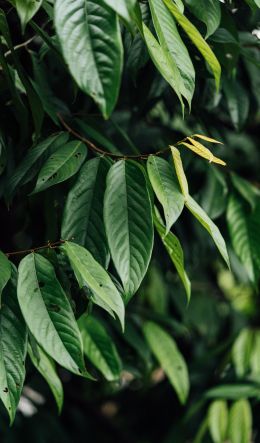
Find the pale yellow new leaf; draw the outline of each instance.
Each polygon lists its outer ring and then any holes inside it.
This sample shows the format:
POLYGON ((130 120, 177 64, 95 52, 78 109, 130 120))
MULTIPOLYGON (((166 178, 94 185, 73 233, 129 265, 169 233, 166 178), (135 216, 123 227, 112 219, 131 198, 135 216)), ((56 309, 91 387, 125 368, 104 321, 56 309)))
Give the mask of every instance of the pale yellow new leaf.
POLYGON ((201 134, 195 134, 192 136, 193 138, 196 137, 202 139, 211 143, 214 143, 223 144, 223 143, 217 140, 201 134))
POLYGON ((189 195, 189 191, 188 184, 185 173, 183 167, 181 158, 179 150, 173 146, 170 146, 171 150, 175 168, 180 187, 185 199, 187 199, 189 195))
POLYGON ((206 159, 211 163, 211 162, 219 164, 225 166, 226 164, 224 161, 214 156, 212 152, 207 148, 197 141, 189 137, 186 138, 188 139, 190 143, 183 142, 179 143, 185 146, 194 152, 198 155, 206 159))

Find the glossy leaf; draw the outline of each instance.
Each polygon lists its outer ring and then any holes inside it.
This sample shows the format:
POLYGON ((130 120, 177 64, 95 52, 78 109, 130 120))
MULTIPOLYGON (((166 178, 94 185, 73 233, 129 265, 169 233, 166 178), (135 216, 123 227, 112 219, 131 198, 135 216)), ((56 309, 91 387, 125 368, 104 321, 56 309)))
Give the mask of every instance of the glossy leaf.
POLYGON ((104 3, 108 5, 111 8, 124 20, 129 24, 131 25, 132 19, 134 15, 134 10, 136 3, 137 0, 104 0, 104 3))
POLYGON ((67 240, 71 240, 86 247, 97 261, 105 268, 108 266, 109 258, 109 254, 103 219, 103 203, 106 181, 106 176, 110 165, 106 159, 99 157, 90 160, 84 164, 76 182, 70 191, 67 198, 63 215, 61 234, 63 239, 67 240))
POLYGON ((140 285, 145 274, 150 261, 153 245, 153 228, 152 211, 149 193, 143 171, 139 164, 133 161, 127 161, 121 160, 114 164, 110 169, 107 178, 107 188, 105 193, 104 208, 104 218, 109 247, 114 264, 123 284, 126 302, 128 301, 137 290, 140 285))
POLYGON ((180 191, 178 184, 175 179, 173 171, 169 163, 165 160, 159 157, 154 156, 150 156, 147 162, 147 168, 149 177, 154 191, 158 199, 162 205, 164 210, 164 214, 166 222, 166 234, 168 233, 172 226, 176 221, 179 217, 183 209, 184 205, 184 199, 183 195, 180 191))
POLYGON ((214 443, 222 443, 226 440, 228 428, 228 411, 227 402, 223 400, 215 400, 210 406, 208 412, 208 421, 211 437, 214 443))
POLYGON ((21 260, 18 271, 18 288, 17 286, 19 304, 27 325, 30 331, 44 351, 62 366, 74 373, 80 375, 88 376, 83 360, 83 353, 81 337, 79 331, 70 303, 56 276, 52 264, 45 258, 39 254, 31 253, 21 260))
POLYGON ((85 0, 57 0, 55 3, 55 25, 62 49, 64 57, 68 65, 72 75, 80 88, 86 93, 92 97, 101 110, 105 118, 109 117, 116 103, 118 95, 122 68, 122 59, 123 53, 119 23, 116 13, 105 4, 104 0, 89 1, 85 0))
POLYGON ((16 292, 16 274, 14 270, 12 279, 4 289, 2 298, 3 302, 0 312, 0 397, 9 415, 11 424, 13 422, 18 404, 21 394, 25 377, 25 360, 27 349, 27 330, 18 304, 16 292))
POLYGON ((163 0, 166 5, 170 11, 173 15, 175 19, 187 34, 197 48, 201 53, 207 63, 210 67, 214 76, 217 89, 219 88, 219 85, 221 73, 221 67, 216 57, 210 47, 203 38, 199 32, 193 24, 185 17, 174 3, 170 0, 163 0))
POLYGON ((19 16, 21 21, 22 28, 23 32, 26 26, 26 25, 33 17, 39 9, 41 7, 42 3, 43 0, 15 0, 15 5, 19 16))
POLYGON ((122 369, 122 363, 121 361, 114 343, 101 323, 95 318, 84 313, 80 318, 78 322, 83 342, 83 347, 85 355, 92 363, 103 375, 108 381, 114 381, 119 379, 122 369))
MULTIPOLYGON (((85 285, 105 303, 118 317, 123 329, 124 327, 124 317, 125 313, 124 304, 120 294, 109 275, 105 270, 93 257, 90 252, 83 247, 71 242, 66 242, 62 248, 68 256, 70 262, 80 286, 84 286, 85 285)), ((94 297, 93 302, 98 302, 94 297)))
POLYGON ((252 431, 252 416, 250 403, 245 399, 238 401, 234 403, 230 409, 229 424, 229 438, 231 443, 248 443, 251 441, 252 431))
POLYGON ((1 308, 1 295, 4 288, 8 282, 11 276, 11 264, 5 254, 1 251, 0 252, 0 310, 1 308))
POLYGON ((181 403, 183 404, 186 402, 189 391, 189 379, 187 367, 185 361, 178 348, 173 338, 154 322, 146 322, 143 327, 144 334, 152 351, 156 357, 166 374, 169 380, 176 392, 181 403))
POLYGON ((219 1, 215 0, 187 0, 187 5, 193 14, 200 20, 205 23, 207 29, 206 38, 213 34, 220 25, 221 15, 221 10, 219 1))
POLYGON ((39 173, 37 181, 33 194, 44 190, 58 183, 65 181, 76 173, 86 158, 87 152, 86 146, 80 141, 71 141, 66 144, 55 151, 47 160, 42 167, 39 173))

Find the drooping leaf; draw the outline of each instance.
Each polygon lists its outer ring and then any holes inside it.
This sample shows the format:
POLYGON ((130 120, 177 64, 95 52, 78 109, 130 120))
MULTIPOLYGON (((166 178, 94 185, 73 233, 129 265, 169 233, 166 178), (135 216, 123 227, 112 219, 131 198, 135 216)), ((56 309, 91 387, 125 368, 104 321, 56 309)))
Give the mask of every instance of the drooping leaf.
POLYGON ((96 366, 108 381, 114 381, 119 379, 122 369, 122 363, 121 361, 114 343, 101 323, 94 317, 83 314, 78 321, 79 326, 83 342, 83 347, 86 357, 91 361, 94 366, 96 366))
POLYGON ((176 174, 177 175, 181 190, 183 194, 185 200, 187 199, 189 195, 189 191, 188 184, 184 171, 180 154, 179 150, 173 146, 171 146, 171 151, 175 168, 176 174))
POLYGON ((201 53, 207 63, 210 67, 215 78, 216 86, 217 90, 219 87, 220 78, 221 72, 221 67, 216 57, 210 47, 203 38, 199 32, 196 28, 182 13, 174 3, 170 0, 163 0, 166 5, 170 11, 173 15, 175 19, 187 34, 197 48, 201 53))
POLYGON ((1 295, 4 288, 8 282, 11 276, 11 265, 8 259, 4 253, 0 250, 0 310, 1 308, 1 295))
POLYGON ((228 428, 228 411, 227 402, 223 400, 215 400, 210 406, 208 412, 208 421, 211 437, 214 443, 222 443, 226 440, 228 428))
POLYGON ((43 377, 46 381, 50 388, 55 399, 58 409, 60 414, 62 409, 63 403, 63 396, 64 398, 63 387, 61 381, 56 371, 54 362, 51 357, 47 355, 41 347, 35 342, 34 347, 36 347, 37 355, 34 353, 34 349, 30 346, 28 348, 28 352, 30 356, 32 362, 35 367, 43 377))
POLYGON ((227 205, 228 187, 226 181, 224 177, 217 168, 213 167, 208 168, 206 185, 201 194, 201 205, 210 218, 214 220, 224 213, 227 205))
POLYGON ((252 374, 253 377, 256 377, 256 381, 259 380, 260 372, 260 330, 255 330, 257 331, 254 331, 253 343, 252 348, 250 360, 250 367, 252 374))
POLYGON ((238 377, 242 377, 245 376, 249 369, 253 344, 254 336, 253 332, 249 329, 243 329, 238 336, 235 341, 232 350, 232 358, 235 368, 238 377))
POLYGON ((224 166, 227 164, 222 160, 214 156, 210 150, 197 141, 191 138, 192 137, 187 137, 187 139, 190 143, 185 142, 181 142, 180 145, 183 145, 194 152, 198 155, 206 159, 211 163, 211 162, 223 165, 224 166))
POLYGON ((158 38, 162 48, 169 56, 169 60, 173 63, 174 67, 173 69, 176 69, 176 64, 179 71, 181 80, 179 81, 181 94, 186 98, 190 107, 195 85, 195 71, 186 47, 183 42, 178 31, 174 18, 162 0, 149 0, 153 21, 158 38))
POLYGON ((238 175, 233 172, 232 171, 231 176, 232 184, 236 189, 252 207, 252 210, 254 210, 259 200, 260 194, 260 190, 253 185, 247 180, 244 179, 238 175))
POLYGON ((105 5, 106 4, 116 12, 123 20, 130 25, 131 25, 132 19, 134 15, 134 10, 136 3, 137 0, 115 0, 117 1, 111 0, 104 0, 105 5))
MULTIPOLYGON (((109 275, 105 270, 94 258, 88 250, 83 247, 71 242, 65 242, 65 244, 62 248, 69 258, 70 262, 80 286, 87 285, 94 294, 96 294, 118 317, 124 330, 124 315, 125 313, 124 304, 120 294, 109 275)), ((99 304, 94 296, 93 302, 99 304)))
POLYGON ((171 232, 165 235, 165 229, 159 218, 157 213, 154 217, 155 226, 168 253, 176 269, 185 289, 188 301, 190 300, 191 290, 191 286, 190 281, 186 273, 184 266, 184 260, 183 251, 180 242, 176 236, 171 232))
POLYGON ((232 123, 237 130, 241 130, 245 123, 248 116, 249 110, 249 100, 248 93, 240 83, 236 80, 225 79, 223 83, 223 88, 226 99, 227 105, 232 123))
POLYGON ((187 367, 185 361, 176 344, 173 338, 155 323, 149 321, 144 324, 143 328, 144 334, 152 351, 156 357, 165 372, 177 394, 179 399, 182 404, 186 402, 189 391, 189 379, 187 367))
POLYGON ((101 110, 105 118, 109 117, 116 103, 118 95, 120 83, 122 67, 122 58, 123 54, 120 30, 118 18, 115 12, 105 4, 104 0, 89 1, 85 0, 57 0, 55 3, 55 25, 62 49, 64 57, 68 65, 72 75, 80 88, 86 93, 92 97, 101 110))
POLYGON ((178 184, 175 179, 172 168, 167 161, 161 158, 154 156, 150 156, 147 163, 147 168, 149 177, 154 191, 158 199, 162 205, 164 210, 164 214, 166 222, 166 234, 168 233, 172 226, 179 217, 183 209, 184 205, 184 199, 183 195, 180 191, 178 184))
POLYGON ((207 29, 206 38, 213 34, 216 31, 220 24, 221 16, 221 10, 219 1, 213 0, 187 0, 187 5, 193 14, 200 20, 205 23, 207 29))
POLYGON ((80 172, 78 179, 70 191, 67 198, 63 215, 61 234, 63 239, 67 240, 71 240, 86 247, 100 264, 106 268, 109 261, 109 254, 106 237, 103 219, 103 203, 106 181, 106 177, 109 167, 108 161, 104 158, 99 157, 92 159, 85 163, 80 172))
POLYGON ((16 271, 13 271, 12 278, 4 289, 2 298, 3 302, 0 312, 0 397, 9 415, 11 424, 14 420, 16 411, 22 390, 25 377, 25 360, 27 349, 27 330, 18 304, 16 292, 16 271))
POLYGON ((33 194, 40 192, 58 183, 60 183, 66 180, 72 176, 77 172, 84 161, 87 154, 87 150, 86 145, 79 141, 71 141, 66 144, 55 151, 46 161, 42 167, 39 173, 37 181, 33 194))
POLYGON ((104 208, 104 218, 109 247, 114 264, 123 284, 126 302, 128 301, 137 290, 146 272, 151 256, 153 245, 153 226, 151 202, 144 174, 140 165, 133 161, 127 161, 121 160, 114 164, 110 169, 107 178, 107 188, 105 193, 104 208))
POLYGON ((246 399, 242 399, 235 402, 230 409, 229 422, 229 438, 231 443, 248 443, 251 441, 252 431, 252 415, 250 403, 246 399))
POLYGON ((44 351, 62 366, 76 374, 88 377, 83 360, 83 350, 81 336, 69 301, 55 274, 52 264, 45 258, 39 254, 31 253, 21 260, 18 271, 18 285, 17 290, 20 307, 27 325, 30 331, 44 351))
POLYGON ((15 0, 15 5, 19 16, 21 21, 22 30, 24 31, 27 23, 29 22, 40 8, 43 0, 15 0))
POLYGON ((223 143, 217 140, 212 138, 211 138, 202 134, 195 134, 191 137, 195 138, 199 138, 203 140, 211 143, 221 144, 223 143))

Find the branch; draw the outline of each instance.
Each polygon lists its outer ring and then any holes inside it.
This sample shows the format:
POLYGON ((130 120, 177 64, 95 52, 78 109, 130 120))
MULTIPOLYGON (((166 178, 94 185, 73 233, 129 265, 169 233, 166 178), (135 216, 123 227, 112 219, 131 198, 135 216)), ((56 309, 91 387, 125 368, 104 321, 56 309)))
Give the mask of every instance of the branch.
POLYGON ((62 240, 61 238, 61 240, 54 242, 49 242, 46 244, 45 245, 32 248, 28 249, 5 253, 6 256, 8 257, 17 255, 21 255, 34 252, 41 250, 51 248, 49 249, 54 249, 58 247, 62 244, 66 242, 66 240, 62 240))

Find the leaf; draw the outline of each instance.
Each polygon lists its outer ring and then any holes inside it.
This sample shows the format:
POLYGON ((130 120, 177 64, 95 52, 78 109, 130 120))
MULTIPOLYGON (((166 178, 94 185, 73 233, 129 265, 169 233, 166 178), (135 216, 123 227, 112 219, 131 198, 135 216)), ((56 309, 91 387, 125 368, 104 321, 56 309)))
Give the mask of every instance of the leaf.
POLYGON ((119 16, 129 24, 131 25, 132 23, 132 19, 134 15, 134 10, 136 3, 137 0, 104 0, 104 3, 114 10, 119 16))
POLYGON ((236 373, 238 377, 244 377, 249 370, 252 351, 254 335, 252 331, 248 329, 243 329, 238 336, 233 345, 232 350, 232 358, 235 368, 236 373))
POLYGON ((208 421, 211 437, 214 443, 222 443, 226 440, 228 427, 228 409, 226 401, 222 400, 215 400, 210 406, 208 412, 208 421))
POLYGON ((252 213, 247 215, 243 202, 234 195, 233 193, 229 198, 227 210, 227 221, 233 248, 236 253, 245 267, 251 281, 257 284, 260 274, 260 238, 259 240, 260 232, 260 201, 257 205, 255 209, 252 213))
POLYGON ((205 187, 201 193, 201 205, 210 218, 214 220, 220 216, 225 212, 227 204, 228 189, 225 178, 220 173, 216 168, 212 167, 208 169, 207 175, 207 179, 205 187))
POLYGON ((251 441, 252 431, 252 416, 250 404, 246 399, 236 401, 230 408, 229 423, 229 437, 231 443, 248 443, 251 441))
POLYGON ((249 181, 244 179, 238 175, 232 172, 231 175, 231 180, 233 185, 236 189, 251 206, 253 211, 254 210, 256 206, 260 196, 260 192, 259 189, 252 185, 249 181))
POLYGON ((153 245, 153 226, 151 202, 145 176, 141 167, 137 162, 120 160, 110 168, 107 178, 107 188, 105 193, 104 206, 104 219, 108 242, 112 258, 116 269, 122 281, 125 293, 126 303, 138 289, 147 270, 150 261, 153 245))
POLYGON ((219 398, 233 400, 250 397, 260 397, 260 391, 259 386, 250 384, 227 384, 225 385, 220 385, 211 389, 206 392, 206 398, 219 398))
POLYGON ((34 16, 41 6, 42 4, 42 0, 15 0, 15 4, 21 23, 23 33, 24 32, 26 25, 34 16))
POLYGON ((254 332, 254 337, 251 355, 250 362, 250 367, 252 372, 252 376, 255 377, 257 382, 259 380, 260 372, 260 331, 258 330, 254 332))
POLYGON ((7 182, 6 188, 6 192, 8 199, 12 198, 15 190, 25 184, 29 181, 34 178, 37 173, 41 163, 42 158, 45 158, 46 154, 53 152, 59 147, 65 145, 69 137, 67 133, 58 133, 49 137, 30 149, 28 151, 24 158, 15 170, 14 172, 7 182))
POLYGON ((185 405, 189 391, 189 379, 187 367, 185 361, 172 337, 162 329, 156 323, 150 322, 146 322, 143 327, 144 334, 154 354, 168 377, 170 382, 175 390, 181 403, 185 405))
POLYGON ((170 0, 163 0, 166 5, 170 11, 173 15, 175 19, 187 34, 191 40, 197 48, 201 53, 205 60, 207 62, 211 69, 215 78, 216 87, 218 90, 220 81, 221 71, 221 67, 216 57, 210 47, 203 38, 199 32, 191 22, 185 17, 174 3, 170 0))
POLYGON ((171 232, 165 235, 165 229, 160 220, 157 213, 154 218, 155 226, 168 253, 176 269, 185 289, 187 297, 189 303, 191 292, 191 286, 190 281, 185 271, 184 264, 184 260, 183 251, 180 243, 177 237, 171 232))
POLYGON ((179 183, 185 200, 187 199, 189 195, 189 191, 188 184, 185 173, 183 167, 181 158, 179 150, 173 146, 171 146, 171 151, 175 168, 179 183))
POLYGON ((90 251, 93 256, 103 267, 107 268, 109 261, 109 254, 103 218, 103 203, 106 181, 106 177, 109 167, 108 161, 104 158, 99 157, 90 160, 83 165, 77 180, 71 189, 68 195, 65 206, 63 216, 61 234, 63 239, 68 240, 73 239, 74 242, 86 247, 90 251))
POLYGON ((187 5, 193 14, 200 20, 205 23, 207 29, 207 33, 205 38, 207 38, 211 35, 216 31, 220 24, 221 16, 221 12, 220 3, 215 0, 187 0, 187 5))
POLYGON ((96 366, 108 381, 112 381, 119 380, 122 369, 122 364, 116 348, 112 340, 106 330, 98 320, 85 314, 83 314, 78 321, 78 323, 82 336, 84 353, 94 366, 96 366))
POLYGON ((37 355, 35 355, 30 345, 28 348, 28 352, 30 356, 32 362, 35 367, 43 377, 46 381, 50 388, 55 399, 58 409, 60 414, 62 409, 63 403, 63 398, 64 396, 62 384, 57 374, 54 362, 35 341, 36 351, 37 349, 37 355))
MULTIPOLYGON (((93 293, 97 295, 118 317, 124 330, 124 317, 125 313, 124 304, 120 294, 109 275, 93 257, 90 252, 83 247, 71 242, 65 242, 65 245, 61 249, 67 254, 80 286, 84 284, 88 286, 93 293)), ((95 304, 95 298, 93 300, 95 304)))
POLYGON ((163 206, 166 223, 166 234, 168 233, 172 226, 176 221, 179 217, 183 209, 184 205, 184 198, 182 194, 179 189, 178 182, 177 184, 171 167, 167 161, 161 158, 154 156, 150 156, 147 162, 147 168, 149 177, 154 191, 158 199, 163 206))
POLYGON ((119 91, 122 67, 123 53, 119 23, 117 16, 113 10, 107 6, 103 0, 88 1, 86 0, 57 0, 55 3, 55 25, 62 49, 64 57, 68 65, 72 75, 79 87, 86 93, 92 97, 99 107, 104 117, 108 118, 112 111, 116 103, 119 91))
POLYGON ((21 260, 18 271, 18 285, 17 290, 20 307, 27 325, 30 331, 44 351, 62 366, 75 374, 90 377, 85 368, 83 357, 82 343, 80 333, 69 301, 55 274, 52 264, 45 258, 39 254, 31 253, 21 260))
POLYGON ((66 180, 72 176, 77 172, 84 161, 87 154, 87 150, 86 145, 79 141, 71 141, 57 149, 47 160, 42 167, 39 173, 36 185, 34 190, 32 194, 42 191, 58 183, 60 183, 66 180))
POLYGON ((211 163, 211 162, 223 165, 224 166, 227 164, 222 160, 214 156, 210 150, 197 141, 187 136, 187 140, 191 143, 181 142, 180 141, 180 145, 183 145, 194 152, 198 155, 206 159, 211 163))
POLYGON ((195 138, 199 138, 205 141, 207 141, 211 143, 223 144, 223 143, 217 140, 201 134, 195 134, 191 137, 195 138))
POLYGON ((177 64, 174 61, 170 56, 169 52, 165 52, 144 22, 142 24, 142 31, 145 42, 147 46, 148 51, 153 62, 158 70, 164 78, 170 85, 173 89, 178 97, 181 104, 182 110, 184 110, 184 106, 181 93, 182 94, 183 84, 177 64))
POLYGON ((225 79, 223 82, 223 90, 226 98, 227 106, 229 111, 230 117, 235 129, 240 130, 242 129, 247 119, 249 112, 249 98, 247 92, 238 81, 229 79, 225 79))
POLYGON ((218 228, 215 224, 208 216, 205 212, 193 198, 190 195, 185 202, 186 206, 189 210, 197 219, 204 228, 208 231, 219 251, 226 263, 228 267, 230 267, 230 263, 225 241, 218 228))
POLYGON ((180 85, 180 92, 187 100, 190 106, 195 87, 195 71, 186 47, 183 42, 178 31, 174 18, 162 0, 149 0, 154 26, 163 51, 169 55, 169 60, 173 63, 174 67, 173 69, 178 69, 181 78, 180 85))
POLYGON ((4 288, 8 282, 11 276, 11 265, 8 259, 4 253, 0 250, 0 310, 1 308, 1 295, 4 288))
POLYGON ((13 270, 13 275, 11 280, 3 291, 3 303, 0 312, 0 393, 0 397, 9 415, 11 424, 14 420, 16 411, 21 394, 25 377, 25 361, 27 345, 27 330, 18 304, 16 292, 16 276, 13 270))

